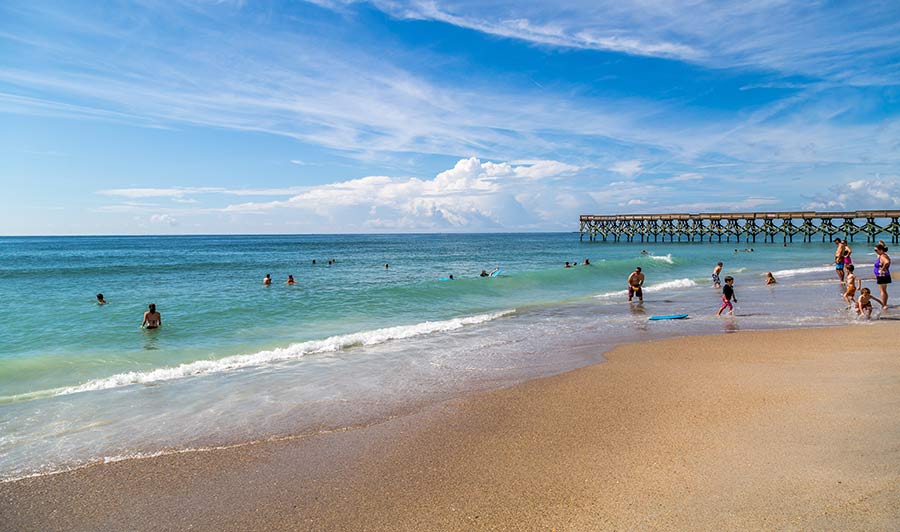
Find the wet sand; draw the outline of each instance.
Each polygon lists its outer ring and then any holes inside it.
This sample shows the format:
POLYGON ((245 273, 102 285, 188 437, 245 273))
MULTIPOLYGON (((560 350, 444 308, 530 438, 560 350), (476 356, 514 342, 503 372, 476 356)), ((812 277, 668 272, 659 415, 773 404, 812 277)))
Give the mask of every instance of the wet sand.
POLYGON ((746 332, 633 344, 613 349, 607 362, 498 391, 469 396, 370 426, 305 438, 93 466, 67 473, 0 484, 0 530, 418 530, 588 531, 613 530, 900 530, 900 328, 894 322, 844 328, 746 332))

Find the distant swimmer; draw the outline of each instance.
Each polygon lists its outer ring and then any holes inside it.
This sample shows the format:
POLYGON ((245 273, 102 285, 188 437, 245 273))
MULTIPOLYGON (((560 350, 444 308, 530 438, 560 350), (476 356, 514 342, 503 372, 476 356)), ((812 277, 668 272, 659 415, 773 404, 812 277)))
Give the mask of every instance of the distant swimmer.
POLYGON ((767 272, 766 275, 765 283, 766 285, 770 285, 777 284, 777 282, 772 273, 773 272, 767 272))
POLYGON ((584 265, 591 265, 590 260, 587 258, 585 258, 583 264, 584 265))
POLYGON ((96 296, 98 306, 99 305, 104 305, 109 303, 104 299, 104 298, 103 294, 99 292, 96 296))
POLYGON ((482 270, 481 274, 480 272, 480 277, 488 277, 489 275, 487 271, 486 270, 482 270))
POLYGON ((384 264, 384 269, 389 269, 389 264, 387 263, 384 264))
POLYGON ((453 274, 450 274, 448 277, 449 280, 454 280, 454 278, 453 274))
POLYGON ((570 263, 567 261, 566 260, 564 267, 565 268, 570 268, 572 267, 570 263))
POLYGON ((149 310, 144 313, 141 328, 152 329, 159 328, 162 324, 161 315, 158 311, 157 313, 155 304, 149 304, 149 310))
POLYGON ((634 296, 637 296, 641 302, 643 301, 642 292, 642 286, 645 280, 645 276, 640 267, 636 267, 634 272, 631 273, 627 280, 628 288, 628 301, 631 302, 634 296))
POLYGON ((272 281, 271 276, 270 274, 266 274, 266 275, 262 282, 263 285, 267 286, 271 285, 272 281))
POLYGON ((312 259, 312 264, 315 265, 317 264, 316 259, 312 259))
POLYGON ((643 255, 647 255, 648 253, 648 251, 646 250, 642 250, 641 253, 643 255))
POLYGON ((712 272, 712 280, 715 288, 721 288, 720 274, 723 268, 723 262, 718 262, 713 271, 712 272))
POLYGON ((296 284, 294 279, 292 275, 288 275, 288 278, 286 282, 284 283, 287 285, 292 285, 296 284))

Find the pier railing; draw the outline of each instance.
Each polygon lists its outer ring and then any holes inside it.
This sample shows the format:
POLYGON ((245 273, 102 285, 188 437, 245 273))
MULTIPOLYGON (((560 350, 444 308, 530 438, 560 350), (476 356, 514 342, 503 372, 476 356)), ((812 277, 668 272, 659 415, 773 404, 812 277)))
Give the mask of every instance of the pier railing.
POLYGON ((892 244, 900 242, 900 210, 825 212, 805 211, 733 213, 580 215, 580 239, 587 235, 590 241, 607 240, 632 242, 639 238, 641 242, 665 240, 673 241, 703 242, 705 237, 709 241, 730 242, 733 237, 736 241, 757 242, 757 235, 765 242, 774 242, 778 236, 785 242, 793 242, 795 236, 802 237, 804 242, 810 242, 819 234, 824 242, 837 236, 853 241, 856 236, 864 234, 868 242, 876 242, 878 234, 890 235, 892 244))

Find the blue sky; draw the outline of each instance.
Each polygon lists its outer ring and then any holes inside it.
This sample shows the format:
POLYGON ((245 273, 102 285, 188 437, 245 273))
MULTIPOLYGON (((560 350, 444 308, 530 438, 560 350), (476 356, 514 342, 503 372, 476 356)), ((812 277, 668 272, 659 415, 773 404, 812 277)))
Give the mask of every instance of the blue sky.
POLYGON ((0 6, 0 234, 326 233, 351 232, 575 230, 581 213, 742 211, 746 210, 900 208, 900 5, 895 2, 703 1, 571 1, 559 3, 496 0, 232 1, 39 2, 10 0, 0 6))

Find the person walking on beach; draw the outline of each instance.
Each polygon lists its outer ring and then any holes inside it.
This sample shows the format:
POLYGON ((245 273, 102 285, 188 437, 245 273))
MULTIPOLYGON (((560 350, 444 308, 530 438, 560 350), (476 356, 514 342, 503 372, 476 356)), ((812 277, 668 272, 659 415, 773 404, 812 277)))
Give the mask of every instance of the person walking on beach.
POLYGON ((835 267, 839 281, 843 283, 845 275, 844 270, 844 253, 848 248, 845 242, 839 238, 835 238, 834 241, 837 247, 835 251, 835 257, 834 261, 835 267))
POLYGON ((640 302, 643 302, 642 291, 642 286, 645 280, 645 276, 640 267, 636 267, 634 272, 631 273, 627 280, 628 288, 628 301, 631 302, 634 296, 638 297, 640 302))
POLYGON ((156 311, 156 304, 149 304, 148 311, 144 313, 141 328, 150 329, 154 329, 159 328, 162 324, 161 318, 161 314, 156 311))
POLYGON ((846 289, 844 295, 844 299, 847 303, 849 308, 854 306, 855 302, 854 297, 861 284, 859 278, 854 273, 855 266, 851 264, 845 266, 846 272, 846 289))
POLYGON ((723 262, 718 262, 712 273, 712 277, 713 283, 715 288, 720 288, 721 286, 720 278, 720 274, 723 268, 723 262))
POLYGON ((887 253, 888 248, 883 244, 879 243, 874 249, 878 257, 875 262, 873 270, 876 277, 876 282, 879 288, 881 297, 881 303, 884 309, 887 309, 888 294, 886 286, 892 282, 891 278, 890 269, 891 260, 887 253))
POLYGON ((716 315, 717 317, 721 315, 724 310, 728 309, 729 313, 733 314, 733 308, 732 301, 737 302, 734 292, 733 286, 734 280, 732 276, 726 276, 722 294, 722 304, 716 315))
POLYGON ((266 274, 265 278, 263 279, 262 283, 264 286, 268 286, 271 285, 272 281, 271 276, 270 274, 266 274))

